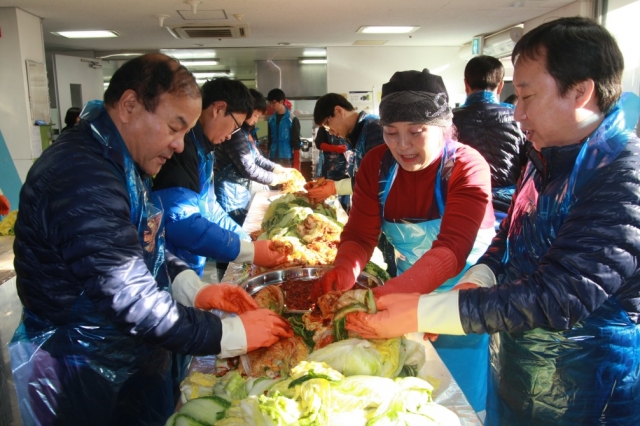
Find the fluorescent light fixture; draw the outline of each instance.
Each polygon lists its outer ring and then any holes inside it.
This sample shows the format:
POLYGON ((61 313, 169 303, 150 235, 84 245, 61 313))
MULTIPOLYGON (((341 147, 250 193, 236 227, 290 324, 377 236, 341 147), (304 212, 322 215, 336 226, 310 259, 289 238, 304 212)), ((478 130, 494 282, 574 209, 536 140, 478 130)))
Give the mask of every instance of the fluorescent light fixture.
POLYGON ((186 67, 193 66, 207 66, 218 65, 220 61, 216 60, 211 59, 207 60, 196 60, 192 61, 184 60, 180 60, 180 64, 186 67))
POLYGON ((404 34, 411 33, 417 30, 420 27, 412 26, 363 26, 358 29, 357 33, 378 34, 404 34))
POLYGON ((215 58, 216 56, 215 50, 211 49, 160 49, 160 52, 166 55, 170 56, 179 60, 185 59, 186 60, 193 60, 208 59, 215 58))
POLYGON ((224 71, 206 72, 196 72, 192 73, 195 78, 198 79, 205 79, 219 77, 232 77, 235 75, 229 71, 231 70, 222 70, 224 71))
POLYGON ((326 49, 322 48, 309 48, 303 50, 303 56, 306 57, 326 57, 326 49))
POLYGON ((67 38, 102 38, 119 37, 119 34, 114 31, 110 30, 91 30, 89 31, 64 31, 52 32, 52 34, 60 36, 67 38))
POLYGON ((97 56, 97 58, 102 59, 118 57, 135 57, 144 55, 144 53, 135 53, 131 52, 133 53, 117 53, 109 54, 101 56, 97 56))
POLYGON ((302 64, 325 64, 327 63, 327 59, 325 58, 299 58, 299 63, 302 64))

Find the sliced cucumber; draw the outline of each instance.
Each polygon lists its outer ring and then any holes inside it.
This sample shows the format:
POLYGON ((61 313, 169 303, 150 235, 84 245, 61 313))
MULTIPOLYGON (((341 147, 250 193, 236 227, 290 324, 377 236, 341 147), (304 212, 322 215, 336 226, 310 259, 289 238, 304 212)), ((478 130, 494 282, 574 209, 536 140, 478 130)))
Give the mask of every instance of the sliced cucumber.
POLYGON ((368 309, 368 313, 371 314, 376 314, 377 312, 377 307, 374 295, 371 289, 370 288, 367 292, 366 299, 366 304, 368 309))
MULTIPOLYGON (((228 401, 216 396, 193 399, 189 401, 181 407, 178 413, 180 417, 185 416, 201 424, 208 425, 214 425, 219 418, 218 413, 223 413, 231 405, 228 401)), ((176 426, 179 426, 178 419, 176 419, 176 426)))
POLYGON ((334 321, 336 321, 346 317, 347 314, 357 312, 369 312, 369 308, 365 305, 361 303, 354 303, 343 307, 337 310, 334 315, 334 321))
POLYGON ((213 423, 209 424, 202 423, 188 416, 182 414, 178 414, 178 415, 175 419, 175 426, 208 426, 213 425, 213 423))

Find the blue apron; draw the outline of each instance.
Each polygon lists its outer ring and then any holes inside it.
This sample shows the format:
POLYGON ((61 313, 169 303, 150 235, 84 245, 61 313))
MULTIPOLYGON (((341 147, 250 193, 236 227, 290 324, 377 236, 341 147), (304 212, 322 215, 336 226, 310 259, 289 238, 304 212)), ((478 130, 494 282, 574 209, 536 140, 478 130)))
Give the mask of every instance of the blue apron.
MULTIPOLYGON (((382 220, 382 231, 397 252, 396 263, 399 274, 407 270, 425 253, 430 250, 439 233, 446 202, 442 189, 447 187, 448 181, 455 162, 455 144, 447 142, 445 146, 435 182, 434 196, 440 218, 432 220, 423 220, 416 223, 415 219, 407 220, 399 223, 382 220)), ((487 390, 488 352, 489 335, 470 334, 463 336, 440 335, 433 345, 438 353, 476 412, 482 412, 485 408, 487 390)), ((495 233, 492 228, 479 230, 477 237, 464 269, 459 275, 445 282, 433 292, 449 291, 468 268, 484 253, 495 233)), ((383 159, 380 177, 380 192, 381 212, 384 217, 385 204, 399 167, 388 150, 383 159)))
MULTIPOLYGON (((251 199, 252 194, 251 189, 252 181, 241 175, 234 163, 230 162, 229 164, 215 174, 215 188, 219 203, 226 212, 240 225, 242 225, 247 213, 247 207, 251 199)), ((257 154, 256 149, 252 143, 248 132, 243 129, 241 131, 245 137, 245 141, 249 148, 253 158, 255 160, 257 154)))
MULTIPOLYGON (((598 309, 566 331, 554 331, 540 328, 517 334, 499 332, 499 341, 492 341, 491 367, 486 425, 543 425, 574 426, 580 424, 615 424, 640 425, 640 418, 624 407, 636 404, 640 389, 640 359, 637 355, 640 344, 640 328, 630 318, 615 297, 610 297, 598 309), (593 374, 596 368, 602 374, 593 374)), ((639 103, 636 96, 624 94, 620 102, 599 127, 584 143, 576 159, 568 180, 562 182, 552 194, 539 195, 540 176, 530 162, 527 167, 519 192, 512 205, 512 214, 503 264, 505 273, 498 284, 511 282, 532 274, 537 270, 540 258, 548 251, 576 200, 574 193, 588 181, 596 170, 611 163, 626 146, 637 120, 639 103), (624 120, 627 114, 636 116, 634 120, 624 120)))
MULTIPOLYGON (((58 415, 64 416, 64 398, 71 396, 60 392, 67 387, 67 381, 74 384, 74 392, 96 393, 96 406, 82 407, 85 412, 109 415, 115 409, 116 397, 137 387, 154 384, 156 395, 138 395, 146 399, 147 411, 161 418, 167 418, 172 411, 173 393, 171 379, 171 353, 140 338, 124 334, 97 312, 92 301, 82 293, 69 314, 74 323, 58 326, 43 320, 25 308, 22 321, 15 333, 9 348, 17 394, 24 425, 53 425, 58 415)), ((90 122, 94 138, 106 146, 105 153, 119 163, 124 163, 125 178, 131 206, 130 211, 131 223, 136 227, 147 267, 156 279, 161 289, 168 290, 169 278, 164 265, 164 233, 163 212, 150 198, 150 179, 141 179, 135 164, 118 131, 106 112, 101 101, 91 101, 85 107, 81 118, 90 122)), ((119 412, 138 413, 139 407, 118 407, 119 412)))

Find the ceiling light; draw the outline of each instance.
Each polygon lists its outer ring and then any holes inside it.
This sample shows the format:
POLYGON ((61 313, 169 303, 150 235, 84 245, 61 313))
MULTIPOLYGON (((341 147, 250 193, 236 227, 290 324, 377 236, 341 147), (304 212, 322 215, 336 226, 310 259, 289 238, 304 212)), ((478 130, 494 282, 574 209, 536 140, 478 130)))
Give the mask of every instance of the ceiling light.
POLYGON ((102 38, 119 37, 119 34, 114 31, 110 30, 93 30, 91 31, 64 31, 52 32, 52 34, 60 36, 67 38, 102 38))
POLYGON ((192 73, 195 78, 198 79, 205 79, 219 77, 233 77, 234 73, 233 75, 230 70, 220 70, 222 71, 208 72, 196 72, 192 73))
POLYGON ((298 62, 301 64, 325 64, 327 63, 327 59, 325 58, 299 58, 298 62))
POLYGON ((144 53, 135 53, 131 52, 133 53, 116 53, 108 54, 100 56, 97 56, 97 58, 102 59, 120 57, 135 57, 144 55, 144 53))
POLYGON ((170 56, 179 60, 184 59, 188 60, 205 59, 215 58, 216 55, 215 50, 211 49, 160 49, 160 52, 166 55, 170 56))
POLYGON ((358 29, 357 33, 380 34, 405 34, 410 33, 415 31, 420 27, 412 26, 363 26, 358 29))
POLYGON ((322 48, 307 48, 309 49, 304 49, 303 54, 304 57, 326 57, 326 49, 322 48))
POLYGON ((196 60, 192 61, 184 60, 180 60, 180 64, 186 67, 193 66, 207 66, 218 65, 220 61, 216 60, 210 60, 212 59, 208 60, 196 60))

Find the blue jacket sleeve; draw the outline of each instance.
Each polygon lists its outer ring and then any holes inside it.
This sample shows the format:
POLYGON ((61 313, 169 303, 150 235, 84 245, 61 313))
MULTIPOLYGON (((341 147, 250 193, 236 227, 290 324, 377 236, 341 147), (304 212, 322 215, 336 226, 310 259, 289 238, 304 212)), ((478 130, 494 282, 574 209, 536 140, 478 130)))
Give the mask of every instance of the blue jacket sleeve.
POLYGON ((182 187, 174 187, 153 192, 162 200, 166 222, 166 238, 174 246, 200 256, 204 256, 227 262, 235 259, 240 251, 240 239, 248 236, 224 211, 217 202, 214 202, 213 214, 208 218, 201 215, 198 203, 199 197, 197 193, 182 187), (241 231, 242 235, 236 233, 241 231))
MULTIPOLYGON (((615 297, 634 322, 638 323, 640 315, 640 277, 639 269, 640 261, 640 200, 637 188, 640 187, 640 179, 638 175, 640 144, 637 139, 629 141, 627 149, 611 164, 602 168, 575 194, 576 202, 546 253, 540 257, 537 270, 516 280, 490 288, 464 290, 460 292, 459 305, 462 326, 466 333, 492 333, 500 331, 516 333, 542 327, 554 330, 566 330, 596 311, 609 297, 615 297)), ((483 261, 495 270, 484 256, 483 261)))

